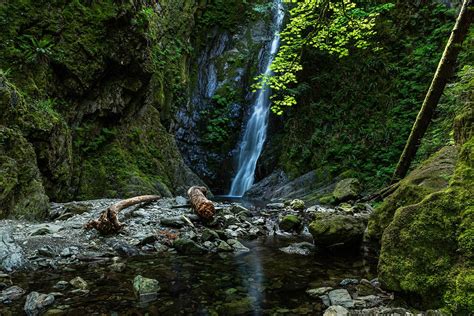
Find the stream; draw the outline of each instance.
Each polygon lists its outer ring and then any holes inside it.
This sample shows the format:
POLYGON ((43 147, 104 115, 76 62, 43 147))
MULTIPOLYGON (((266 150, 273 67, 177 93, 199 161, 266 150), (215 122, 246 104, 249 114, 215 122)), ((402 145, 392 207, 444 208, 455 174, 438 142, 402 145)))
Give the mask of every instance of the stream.
MULTIPOLYGON (((48 315, 221 315, 264 315, 287 314, 312 315, 322 313, 325 307, 304 293, 310 287, 337 286, 342 279, 371 279, 376 275, 375 262, 361 257, 339 257, 321 253, 316 253, 309 256, 288 255, 278 249, 296 240, 290 237, 262 237, 256 240, 243 242, 251 251, 240 255, 228 254, 212 254, 201 256, 185 256, 168 253, 155 256, 136 257, 124 261, 126 268, 121 272, 115 272, 110 269, 110 262, 72 266, 62 271, 41 270, 25 273, 17 273, 12 276, 13 283, 27 289, 44 293, 59 292, 54 287, 57 282, 63 280, 68 281, 80 275, 88 284, 89 293, 78 294, 68 289, 56 298, 54 309, 48 315), (161 288, 157 300, 147 304, 140 303, 133 294, 132 280, 138 274, 159 280, 161 288)), ((3 309, 1 315, 21 315, 24 302, 20 301, 3 309)))

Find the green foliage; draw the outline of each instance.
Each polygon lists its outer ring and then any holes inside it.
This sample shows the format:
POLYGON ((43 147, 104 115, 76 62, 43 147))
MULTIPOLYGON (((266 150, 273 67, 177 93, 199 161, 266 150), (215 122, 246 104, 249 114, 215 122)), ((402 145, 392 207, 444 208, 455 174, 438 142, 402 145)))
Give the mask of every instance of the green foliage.
POLYGON ((38 40, 34 37, 30 35, 24 35, 19 38, 19 48, 21 56, 25 59, 26 62, 31 63, 39 62, 42 63, 47 63, 52 53, 52 48, 53 46, 52 39, 47 37, 42 39, 38 40))
MULTIPOLYGON (((285 126, 278 146, 282 148, 279 162, 281 167, 293 177, 324 167, 329 168, 333 177, 348 169, 356 170, 366 189, 373 190, 385 184, 390 178, 433 75, 454 21, 453 12, 440 5, 434 4, 420 6, 410 3, 401 2, 393 9, 380 14, 374 27, 375 34, 373 41, 378 43, 380 51, 353 49, 350 55, 342 59, 317 49, 307 48, 302 56, 303 69, 298 75, 298 83, 293 87, 299 106, 286 110, 284 116, 285 126)), ((433 153, 430 149, 427 156, 433 153)))
POLYGON ((84 154, 90 154, 96 152, 107 144, 111 142, 116 135, 117 131, 115 127, 109 128, 104 127, 99 129, 92 124, 84 124, 84 125, 75 129, 76 136, 74 141, 74 145, 78 151, 84 154))
POLYGON ((203 139, 207 144, 218 148, 220 144, 224 143, 228 141, 231 129, 230 126, 231 120, 229 117, 230 106, 236 102, 236 91, 231 89, 229 86, 223 86, 212 98, 214 106, 209 110, 203 111, 202 115, 206 117, 206 121, 205 125, 206 129, 203 139))
POLYGON ((283 108, 293 106, 297 101, 290 88, 298 82, 297 75, 303 68, 301 61, 303 48, 310 47, 334 55, 340 58, 348 56, 350 47, 365 49, 370 46, 369 41, 375 34, 374 28, 376 17, 382 12, 392 8, 392 4, 375 5, 364 8, 349 0, 334 1, 328 0, 299 1, 290 11, 290 20, 281 34, 282 42, 280 49, 271 66, 274 74, 272 76, 266 75, 259 76, 255 88, 262 88, 267 85, 271 87, 273 94, 271 98, 273 102, 272 107, 273 112, 279 115, 283 114, 283 108))

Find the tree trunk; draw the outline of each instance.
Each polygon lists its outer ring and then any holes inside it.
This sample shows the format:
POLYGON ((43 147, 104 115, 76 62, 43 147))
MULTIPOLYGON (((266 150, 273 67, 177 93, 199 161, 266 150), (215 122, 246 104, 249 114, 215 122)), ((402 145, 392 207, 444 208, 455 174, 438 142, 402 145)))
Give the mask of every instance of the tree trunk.
POLYGON ((473 19, 474 13, 473 0, 464 0, 462 7, 444 51, 432 81, 421 108, 418 114, 405 147, 401 155, 392 179, 392 184, 403 178, 407 173, 411 163, 417 151, 417 149, 430 123, 437 105, 441 97, 447 82, 455 68, 457 57, 461 49, 461 45, 469 31, 469 27, 473 19))
POLYGON ((94 228, 98 230, 100 234, 106 235, 116 233, 120 231, 125 224, 120 223, 117 217, 118 212, 126 208, 140 203, 147 202, 155 201, 161 198, 160 196, 152 195, 145 195, 143 196, 139 196, 119 201, 118 203, 112 205, 102 212, 99 219, 88 222, 84 227, 86 229, 90 229, 94 228))
POLYGON ((215 212, 215 208, 213 203, 205 197, 207 193, 207 188, 198 186, 193 186, 187 191, 191 204, 191 205, 195 212, 202 218, 206 220, 210 219, 214 216, 215 212))

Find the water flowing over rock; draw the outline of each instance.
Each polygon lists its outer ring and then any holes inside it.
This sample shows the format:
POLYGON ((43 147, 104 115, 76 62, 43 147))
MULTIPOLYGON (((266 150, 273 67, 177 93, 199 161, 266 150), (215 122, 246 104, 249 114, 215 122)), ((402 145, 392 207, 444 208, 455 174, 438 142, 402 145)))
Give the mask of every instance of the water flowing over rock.
MULTIPOLYGON (((242 140, 239 147, 237 172, 232 181, 231 188, 229 194, 231 196, 241 196, 253 185, 255 178, 255 171, 258 159, 262 151, 265 142, 268 122, 268 117, 270 108, 270 88, 264 87, 257 93, 252 113, 247 123, 242 140)), ((274 20, 275 31, 269 52, 269 55, 264 74, 265 76, 269 76, 273 73, 270 67, 278 50, 280 43, 280 37, 279 32, 283 22, 284 15, 283 6, 280 0, 276 0, 276 4, 277 8, 274 20)))

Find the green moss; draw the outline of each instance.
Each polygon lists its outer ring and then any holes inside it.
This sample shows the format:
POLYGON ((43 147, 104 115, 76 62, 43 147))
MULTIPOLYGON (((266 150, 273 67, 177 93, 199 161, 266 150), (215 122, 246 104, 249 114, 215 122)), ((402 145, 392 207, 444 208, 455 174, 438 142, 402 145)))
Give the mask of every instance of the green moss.
POLYGON ((281 229, 285 231, 297 231, 301 230, 302 226, 302 222, 300 218, 298 216, 294 215, 287 215, 283 217, 279 223, 280 230, 281 229))
POLYGON ((472 251, 473 227, 472 196, 474 196, 474 138, 472 138, 462 146, 456 166, 455 172, 447 189, 427 195, 418 203, 397 209, 393 220, 383 233, 379 267, 379 277, 389 289, 409 293, 413 293, 421 297, 424 307, 434 308, 444 305, 457 315, 466 314, 473 306, 472 296, 469 291, 472 286, 468 283, 473 271, 473 255, 472 251))
POLYGON ((368 232, 368 236, 379 241, 383 232, 392 220, 396 210, 400 207, 417 203, 429 194, 447 188, 449 180, 454 171, 455 160, 457 155, 457 149, 453 146, 448 146, 436 153, 409 174, 406 178, 401 181, 399 186, 396 191, 384 200, 382 204, 377 207, 369 219, 368 232))

